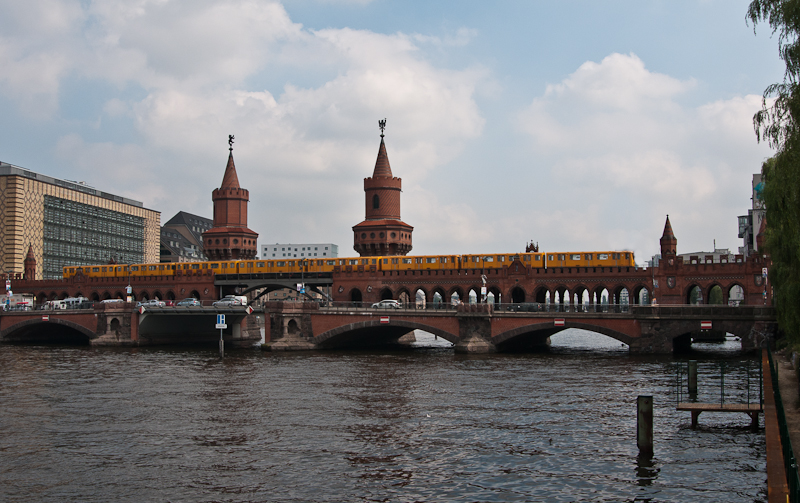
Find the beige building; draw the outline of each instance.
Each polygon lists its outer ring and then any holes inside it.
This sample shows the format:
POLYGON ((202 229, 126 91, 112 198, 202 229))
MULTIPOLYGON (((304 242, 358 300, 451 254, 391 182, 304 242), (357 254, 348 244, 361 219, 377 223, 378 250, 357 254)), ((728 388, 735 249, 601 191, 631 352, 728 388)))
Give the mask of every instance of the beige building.
POLYGON ((0 162, 0 273, 23 273, 23 260, 31 245, 37 262, 35 279, 53 279, 61 277, 63 266, 107 263, 112 259, 119 263, 159 263, 160 227, 160 212, 144 208, 141 202, 97 190, 85 184, 57 179, 5 163, 0 162))

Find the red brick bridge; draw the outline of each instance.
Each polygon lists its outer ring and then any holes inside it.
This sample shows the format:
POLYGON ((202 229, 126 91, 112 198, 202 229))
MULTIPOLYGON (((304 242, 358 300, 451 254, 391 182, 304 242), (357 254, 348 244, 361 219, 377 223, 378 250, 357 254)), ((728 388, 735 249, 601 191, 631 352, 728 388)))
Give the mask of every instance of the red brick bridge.
POLYGON ((743 350, 756 349, 774 329, 775 315, 773 308, 750 306, 611 306, 599 307, 595 310, 580 306, 567 312, 552 312, 544 309, 529 311, 495 311, 490 304, 461 305, 454 309, 392 309, 324 307, 308 302, 269 302, 267 306, 271 349, 277 351, 356 347, 409 342, 406 335, 413 330, 423 330, 452 342, 458 352, 526 351, 548 345, 550 336, 569 328, 583 329, 606 335, 628 345, 632 353, 666 353, 689 348, 692 337, 704 330, 735 334, 741 338, 743 350))

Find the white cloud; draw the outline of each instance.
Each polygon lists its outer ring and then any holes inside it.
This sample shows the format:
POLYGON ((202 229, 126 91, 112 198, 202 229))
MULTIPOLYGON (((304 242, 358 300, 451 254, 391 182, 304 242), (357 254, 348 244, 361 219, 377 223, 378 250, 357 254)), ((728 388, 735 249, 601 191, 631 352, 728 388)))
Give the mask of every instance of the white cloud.
MULTIPOLYGON (((647 70, 641 60, 634 55, 612 54, 599 63, 587 62, 560 83, 552 85, 519 116, 522 126, 550 167, 549 182, 553 193, 569 204, 588 211, 555 211, 548 217, 559 224, 551 229, 557 241, 569 243, 586 242, 587 233, 595 237, 588 242, 607 243, 609 247, 637 248, 649 254, 657 252, 657 242, 649 232, 643 232, 644 240, 631 233, 608 233, 609 222, 620 222, 619 228, 641 225, 659 230, 668 212, 679 237, 679 249, 700 248, 712 240, 707 235, 729 236, 735 225, 735 212, 746 212, 750 174, 759 170, 761 160, 770 153, 764 146, 755 143, 750 119, 760 106, 760 96, 746 96, 717 101, 694 108, 680 104, 679 97, 695 88, 694 80, 682 81, 647 70), (595 232, 589 229, 574 233, 576 219, 598 225, 595 232)), ((736 243, 730 238, 727 244, 736 252, 736 243)), ((547 201, 557 206, 551 195, 547 201)))

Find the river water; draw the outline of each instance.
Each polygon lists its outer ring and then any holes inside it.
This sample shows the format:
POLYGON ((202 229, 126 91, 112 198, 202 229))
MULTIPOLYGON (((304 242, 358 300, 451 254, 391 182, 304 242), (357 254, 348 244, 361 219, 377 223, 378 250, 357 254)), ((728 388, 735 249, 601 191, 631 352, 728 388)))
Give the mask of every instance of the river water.
MULTIPOLYGON (((689 413, 675 411, 675 358, 668 356, 632 356, 612 339, 571 330, 553 337, 553 347, 549 353, 518 355, 458 355, 444 341, 427 338, 413 351, 320 352, 277 354, 248 350, 228 351, 223 362, 211 348, 145 348, 119 349, 54 346, 0 346, 0 502, 85 502, 452 502, 618 502, 743 502, 766 501, 765 443, 763 429, 751 434, 747 415, 702 414, 698 430, 691 430, 689 413), (639 459, 635 436, 637 395, 653 395, 655 406, 655 456, 651 459, 639 459)), ((702 346, 709 352, 691 356, 702 362, 724 360, 730 369, 743 364, 735 343, 702 346)))

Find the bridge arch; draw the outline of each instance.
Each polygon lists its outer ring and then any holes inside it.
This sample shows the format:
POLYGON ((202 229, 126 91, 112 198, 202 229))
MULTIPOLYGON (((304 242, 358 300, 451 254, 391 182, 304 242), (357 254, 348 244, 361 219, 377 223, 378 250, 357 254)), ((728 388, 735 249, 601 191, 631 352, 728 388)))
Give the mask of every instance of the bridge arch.
POLYGON ((39 319, 31 319, 14 324, 0 332, 0 342, 47 342, 89 344, 91 340, 97 337, 94 332, 72 321, 59 318, 51 317, 50 321, 43 321, 39 319))
POLYGON ((526 293, 524 289, 516 285, 510 292, 510 299, 512 303, 526 303, 526 293))
POLYGON ((550 293, 548 289, 543 286, 538 286, 534 292, 534 302, 541 304, 545 304, 549 293, 550 293))
POLYGON ((736 282, 728 288, 727 294, 728 304, 734 305, 738 305, 745 302, 746 296, 746 291, 740 283, 736 282))
POLYGON ((349 294, 350 302, 354 304, 359 305, 363 302, 363 296, 361 290, 357 288, 352 288, 349 294))
POLYGON ((686 289, 684 293, 684 299, 686 304, 695 305, 702 304, 704 303, 703 294, 702 288, 696 283, 691 283, 686 289))
POLYGON ((501 350, 503 345, 509 345, 513 340, 527 335, 544 339, 569 328, 576 328, 605 335, 626 344, 630 345, 634 338, 622 332, 604 327, 578 321, 566 318, 564 327, 553 328, 553 321, 533 323, 515 328, 498 334, 492 338, 492 342, 501 350))
POLYGON ((342 347, 357 345, 388 343, 396 340, 414 330, 421 330, 438 336, 454 344, 460 340, 458 336, 427 324, 402 320, 391 320, 388 324, 382 323, 378 319, 347 324, 327 331, 312 338, 311 342, 325 348, 342 347))
POLYGON ((393 292, 388 288, 383 288, 380 292, 379 296, 380 300, 384 300, 393 299, 393 292))
POLYGON ((450 289, 449 294, 447 298, 450 304, 451 305, 455 305, 464 302, 464 291, 459 287, 454 287, 450 289))

